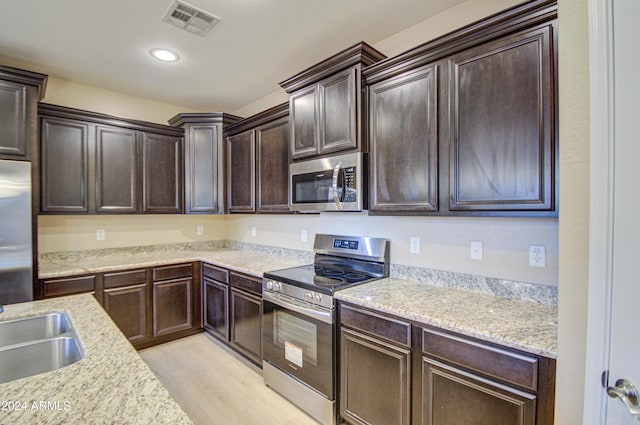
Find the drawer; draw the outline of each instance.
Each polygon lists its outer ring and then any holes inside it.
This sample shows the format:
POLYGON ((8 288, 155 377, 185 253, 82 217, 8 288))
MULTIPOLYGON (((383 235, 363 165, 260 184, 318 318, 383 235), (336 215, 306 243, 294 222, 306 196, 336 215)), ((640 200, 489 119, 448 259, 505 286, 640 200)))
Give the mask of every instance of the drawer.
POLYGON ((103 284, 105 289, 141 284, 145 284, 147 280, 147 273, 145 269, 141 269, 139 270, 135 270, 122 272, 112 273, 105 273, 103 277, 103 284))
POLYGON ((244 290, 250 292, 254 293, 260 296, 262 295, 262 281, 260 278, 243 275, 233 272, 231 272, 229 276, 230 285, 244 290))
POLYGON ((96 278, 94 274, 90 276, 87 276, 43 281, 43 289, 45 298, 89 292, 95 291, 96 278))
POLYGON ((202 273, 204 277, 224 283, 229 283, 229 273, 227 270, 203 263, 202 268, 202 273))
POLYGON ((537 392, 538 382, 538 358, 509 351, 454 335, 426 328, 423 332, 423 344, 422 349, 423 353, 431 357, 469 369, 480 374, 505 381, 537 392))
POLYGON ((153 281, 166 280, 192 276, 193 272, 193 266, 191 262, 187 264, 175 265, 170 266, 160 267, 153 268, 153 281))
POLYGON ((340 325, 355 329, 401 344, 407 347, 411 347, 411 324, 407 322, 347 305, 340 304, 340 325))

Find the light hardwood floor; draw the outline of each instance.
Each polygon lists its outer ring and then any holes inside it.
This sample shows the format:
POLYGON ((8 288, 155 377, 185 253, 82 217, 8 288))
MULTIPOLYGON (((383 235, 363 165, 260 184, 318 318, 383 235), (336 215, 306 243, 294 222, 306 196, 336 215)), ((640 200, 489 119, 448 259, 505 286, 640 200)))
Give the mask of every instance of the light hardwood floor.
POLYGON ((318 425, 318 423, 269 388, 263 384, 262 371, 208 335, 202 333, 196 335, 143 350, 139 352, 143 359, 193 421, 197 425, 318 425))

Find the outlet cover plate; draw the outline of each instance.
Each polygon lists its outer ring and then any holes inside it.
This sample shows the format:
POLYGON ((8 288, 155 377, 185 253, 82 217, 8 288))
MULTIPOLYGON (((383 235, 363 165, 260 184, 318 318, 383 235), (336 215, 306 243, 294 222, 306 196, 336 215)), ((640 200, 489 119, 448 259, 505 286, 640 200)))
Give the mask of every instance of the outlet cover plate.
POLYGON ((413 254, 420 254, 421 243, 420 238, 421 237, 411 237, 410 240, 410 253, 413 254))
POLYGON ((529 245, 529 266, 534 267, 539 267, 543 268, 546 267, 546 254, 544 246, 536 245, 529 245))
POLYGON ((480 241, 471 241, 470 244, 470 258, 474 260, 482 260, 483 258, 483 243, 480 241))

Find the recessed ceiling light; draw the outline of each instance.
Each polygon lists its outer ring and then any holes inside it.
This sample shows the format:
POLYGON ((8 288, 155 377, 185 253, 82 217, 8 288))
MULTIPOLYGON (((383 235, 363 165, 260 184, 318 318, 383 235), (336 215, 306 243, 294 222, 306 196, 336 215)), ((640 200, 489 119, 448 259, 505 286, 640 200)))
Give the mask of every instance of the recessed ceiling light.
POLYGON ((161 61, 168 62, 174 62, 178 60, 180 55, 167 49, 157 48, 151 50, 150 53, 153 57, 161 61))

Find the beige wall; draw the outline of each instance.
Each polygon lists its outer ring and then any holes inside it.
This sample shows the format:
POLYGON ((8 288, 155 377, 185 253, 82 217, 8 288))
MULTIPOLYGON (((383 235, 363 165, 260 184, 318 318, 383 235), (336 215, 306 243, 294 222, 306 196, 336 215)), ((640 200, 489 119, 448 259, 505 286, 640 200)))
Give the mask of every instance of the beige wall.
POLYGON ((559 257, 561 264, 559 271, 559 315, 556 412, 556 425, 582 424, 586 346, 589 234, 589 102, 588 7, 587 0, 559 0, 559 57, 560 171, 560 184, 559 257))
MULTIPOLYGON (((167 120, 181 112, 202 112, 184 106, 169 104, 114 91, 49 76, 43 102, 63 106, 87 110, 126 118, 152 122, 167 125, 167 120)), ((42 70, 40 65, 22 61, 7 57, 0 54, 0 63, 11 66, 47 74, 42 70)))
POLYGON ((226 239, 225 220, 223 216, 173 215, 133 215, 119 216, 115 215, 101 216, 46 216, 41 215, 38 219, 38 248, 40 253, 135 246, 226 239), (96 241, 96 229, 104 229, 106 237, 104 241, 96 241), (196 235, 196 227, 201 225, 204 229, 204 235, 196 235))
POLYGON ((231 216, 227 217, 227 237, 233 240, 308 250, 313 249, 313 237, 317 233, 353 234, 387 238, 391 239, 391 259, 393 263, 438 269, 548 285, 557 285, 557 219, 479 218, 427 217, 376 217, 358 213, 352 214, 348 213, 334 214, 328 213, 319 215, 269 216, 259 215, 231 216), (547 246, 547 268, 536 268, 528 266, 528 248, 530 244, 547 246), (483 241, 483 260, 470 260, 470 241, 483 241), (409 238, 418 236, 421 240, 421 254, 409 254, 409 238), (308 232, 308 241, 303 243, 300 236, 303 229, 308 232), (251 236, 251 227, 256 227, 256 237, 251 236))

